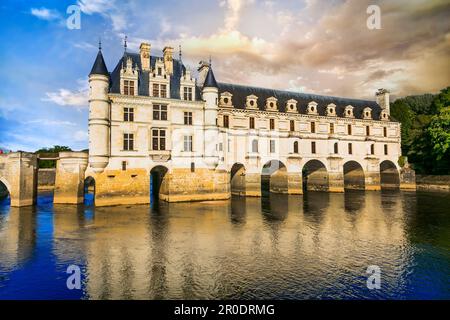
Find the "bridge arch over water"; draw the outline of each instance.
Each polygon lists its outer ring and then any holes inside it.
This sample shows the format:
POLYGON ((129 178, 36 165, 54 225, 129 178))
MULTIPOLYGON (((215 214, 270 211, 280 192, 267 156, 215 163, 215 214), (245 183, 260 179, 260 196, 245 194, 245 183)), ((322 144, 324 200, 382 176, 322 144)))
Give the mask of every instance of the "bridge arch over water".
POLYGON ((302 181, 303 191, 327 191, 329 187, 329 176, 327 168, 325 164, 321 160, 313 159, 306 162, 302 168, 302 181))
POLYGON ((288 184, 287 167, 282 161, 278 160, 270 160, 263 165, 261 172, 261 193, 273 192, 274 193, 288 193, 288 184))
POLYGON ((245 196, 246 192, 246 171, 245 166, 241 163, 236 163, 231 167, 230 176, 230 190, 232 195, 234 195, 245 196))
POLYGON ((391 161, 389 160, 385 160, 380 163, 380 184, 382 189, 398 189, 400 186, 400 175, 396 165, 391 161))
POLYGON ((365 176, 363 168, 361 164, 354 160, 350 160, 345 163, 343 167, 344 181, 344 189, 359 190, 365 190, 365 176))

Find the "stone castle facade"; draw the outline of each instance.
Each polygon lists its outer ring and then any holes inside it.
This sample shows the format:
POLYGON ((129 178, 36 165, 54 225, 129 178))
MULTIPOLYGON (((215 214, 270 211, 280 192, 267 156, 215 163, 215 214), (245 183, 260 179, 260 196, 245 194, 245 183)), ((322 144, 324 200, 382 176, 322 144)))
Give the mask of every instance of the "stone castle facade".
MULTIPOLYGON (((102 206, 122 204, 148 204, 152 199, 162 199, 168 202, 229 199, 232 194, 244 196, 261 196, 268 192, 290 194, 301 194, 307 190, 343 192, 347 189, 378 190, 385 188, 415 189, 415 174, 407 165, 399 167, 400 147, 400 124, 389 115, 389 91, 382 89, 377 91, 374 102, 268 89, 216 82, 211 63, 200 62, 197 78, 185 67, 180 59, 174 59, 172 47, 165 47, 161 56, 151 55, 151 45, 143 42, 138 53, 125 52, 112 72, 108 71, 100 48, 89 76, 89 152, 62 152, 49 158, 57 161, 53 203, 70 204, 83 203, 86 191, 94 191, 95 205, 102 206)), ((28 206, 36 203, 38 168, 39 161, 49 159, 32 153, 14 152, 0 155, 0 194, 10 193, 12 206, 28 206)))
POLYGON ((389 91, 378 90, 375 101, 338 98, 229 84, 217 82, 210 63, 200 62, 197 80, 179 59, 174 59, 172 47, 165 47, 161 57, 152 55, 150 43, 141 43, 139 53, 125 52, 112 72, 108 71, 100 49, 90 74, 89 119, 89 160, 85 175, 95 182, 95 201, 97 205, 137 203, 149 203, 151 194, 169 202, 183 201, 228 199, 231 194, 259 197, 266 186, 272 192, 301 194, 304 189, 325 190, 342 193, 345 187, 379 191, 383 183, 387 186, 401 185, 400 168, 397 163, 400 155, 400 124, 392 119, 389 112, 389 91))

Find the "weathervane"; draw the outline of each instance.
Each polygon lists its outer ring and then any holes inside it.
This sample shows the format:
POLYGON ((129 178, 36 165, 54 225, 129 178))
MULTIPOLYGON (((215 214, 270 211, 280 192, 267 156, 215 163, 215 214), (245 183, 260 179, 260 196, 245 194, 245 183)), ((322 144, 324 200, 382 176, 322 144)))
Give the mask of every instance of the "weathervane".
POLYGON ((126 52, 127 48, 127 37, 125 34, 124 41, 124 52, 126 52))

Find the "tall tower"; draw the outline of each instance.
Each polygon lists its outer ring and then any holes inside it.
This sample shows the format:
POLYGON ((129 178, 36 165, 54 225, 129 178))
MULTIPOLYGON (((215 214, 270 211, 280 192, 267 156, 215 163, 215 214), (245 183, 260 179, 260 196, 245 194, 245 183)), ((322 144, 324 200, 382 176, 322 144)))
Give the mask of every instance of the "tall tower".
POLYGON ((210 63, 210 65, 203 85, 202 94, 202 98, 205 102, 205 118, 204 122, 205 132, 205 148, 204 146, 205 154, 205 161, 208 166, 212 167, 216 167, 219 161, 217 150, 217 145, 219 137, 219 131, 216 120, 218 116, 218 95, 219 89, 210 63))
POLYGON ((101 52, 101 47, 99 44, 99 50, 96 59, 89 75, 89 83, 90 87, 89 100, 89 166, 96 172, 102 172, 109 162, 110 148, 110 104, 108 96, 109 88, 109 83, 110 77, 101 52))
POLYGON ((390 107, 389 94, 390 92, 386 89, 378 89, 378 91, 376 93, 376 101, 379 106, 384 110, 386 110, 387 114, 390 115, 390 107))

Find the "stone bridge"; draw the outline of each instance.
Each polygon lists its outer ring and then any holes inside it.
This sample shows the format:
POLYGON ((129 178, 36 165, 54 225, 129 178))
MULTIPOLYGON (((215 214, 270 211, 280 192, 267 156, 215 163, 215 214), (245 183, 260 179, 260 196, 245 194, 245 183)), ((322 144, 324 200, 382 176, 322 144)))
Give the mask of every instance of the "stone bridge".
MULTIPOLYGON (((383 188, 415 189, 415 178, 414 171, 407 166, 401 168, 391 160, 367 157, 363 158, 345 159, 335 156, 330 156, 326 158, 302 158, 297 155, 293 155, 280 159, 261 158, 257 156, 248 155, 239 162, 234 162, 225 168, 227 174, 229 194, 245 196, 261 196, 265 192, 293 194, 302 194, 304 190, 338 192, 343 192, 347 189, 372 190, 379 190, 383 188)), ((2 188, 9 192, 11 199, 11 205, 16 207, 33 205, 36 201, 39 160, 57 160, 54 193, 54 203, 69 204, 77 204, 83 202, 86 181, 93 184, 95 193, 95 181, 90 176, 86 178, 86 171, 88 164, 88 154, 81 152, 62 152, 55 158, 45 158, 32 153, 21 152, 0 155, 0 196, 2 188)), ((166 169, 157 171, 157 179, 153 179, 159 186, 153 189, 158 190, 157 196, 163 199, 159 191, 161 185, 173 183, 174 179, 165 182, 167 172, 174 168, 158 165, 157 168, 163 167, 166 169)), ((148 170, 147 183, 138 186, 145 189, 140 193, 150 195, 151 177, 156 177, 154 168, 148 170)), ((107 198, 103 203, 97 205, 108 205, 107 198)), ((187 193, 186 200, 190 199, 187 193)))
POLYGON ((88 154, 81 152, 61 152, 58 157, 47 158, 43 158, 33 153, 23 152, 16 152, 0 155, 0 191, 2 188, 7 190, 11 199, 11 206, 17 207, 34 205, 36 202, 38 174, 38 165, 40 160, 57 160, 56 176, 54 194, 54 203, 58 203, 75 204, 83 202, 83 196, 84 175, 88 162, 88 154))
POLYGON ((368 155, 363 157, 341 157, 337 155, 331 155, 324 157, 302 157, 297 154, 293 154, 275 159, 248 154, 245 158, 234 161, 227 168, 231 175, 231 193, 236 195, 255 196, 260 196, 264 190, 275 193, 302 194, 304 190, 336 192, 343 192, 347 189, 366 190, 376 191, 386 188, 415 189, 415 175, 408 165, 402 168, 388 157, 380 158, 368 155))

